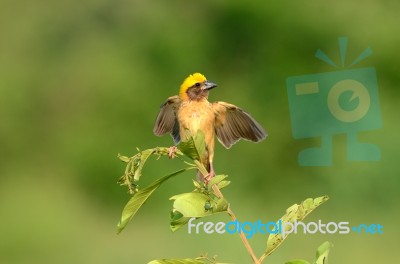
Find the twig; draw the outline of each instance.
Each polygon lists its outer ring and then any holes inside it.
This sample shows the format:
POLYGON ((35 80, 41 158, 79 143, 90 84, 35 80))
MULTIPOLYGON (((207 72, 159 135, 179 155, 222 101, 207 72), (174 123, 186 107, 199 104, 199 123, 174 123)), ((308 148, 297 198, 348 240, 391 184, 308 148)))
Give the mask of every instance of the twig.
MULTIPOLYGON (((250 255, 252 259, 254 264, 259 264, 261 263, 256 256, 244 233, 243 232, 239 232, 240 237, 245 247, 250 255)), ((212 187, 212 188, 214 192, 217 196, 218 198, 222 198, 224 197, 222 193, 216 184, 215 183, 212 187)), ((235 214, 234 214, 229 205, 228 209, 228 213, 233 222, 237 220, 237 218, 235 214)))
POLYGON ((266 257, 267 257, 274 251, 276 250, 274 249, 268 254, 264 254, 260 257, 259 262, 262 263, 266 257))

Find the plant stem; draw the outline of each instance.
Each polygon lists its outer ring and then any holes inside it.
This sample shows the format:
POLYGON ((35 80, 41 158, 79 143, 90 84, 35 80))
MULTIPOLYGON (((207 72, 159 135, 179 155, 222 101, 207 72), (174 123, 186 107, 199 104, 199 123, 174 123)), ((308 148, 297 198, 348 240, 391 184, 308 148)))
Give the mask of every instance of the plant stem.
MULTIPOLYGON (((240 237, 246 249, 250 255, 252 259, 254 264, 259 264, 261 263, 256 256, 244 233, 243 232, 239 232, 240 237)), ((223 195, 217 185, 213 185, 212 188, 214 192, 219 198, 223 198, 223 195)), ((237 218, 235 214, 234 214, 229 205, 228 209, 228 213, 233 222, 237 220, 237 218)))
MULTIPOLYGON (((266 257, 267 257, 271 254, 266 255, 268 254, 263 254, 259 260, 260 263, 262 263, 266 257)), ((271 253, 275 250, 273 250, 269 253, 271 253)))

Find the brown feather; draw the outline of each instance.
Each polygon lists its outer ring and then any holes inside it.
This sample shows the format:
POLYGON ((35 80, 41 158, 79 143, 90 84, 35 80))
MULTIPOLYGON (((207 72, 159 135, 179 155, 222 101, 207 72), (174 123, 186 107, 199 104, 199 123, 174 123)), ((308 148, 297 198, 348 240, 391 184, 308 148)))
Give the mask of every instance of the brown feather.
POLYGON ((226 148, 230 148, 234 144, 242 138, 255 142, 258 142, 264 139, 267 135, 265 131, 260 124, 256 121, 247 113, 238 107, 234 105, 223 102, 215 102, 212 104, 215 115, 215 133, 218 139, 226 148))
POLYGON ((213 159, 214 149, 214 114, 211 103, 209 103, 204 97, 202 100, 196 101, 188 101, 182 102, 178 111, 177 116, 179 123, 180 136, 183 141, 188 140, 190 136, 195 136, 199 130, 204 133, 205 139, 206 150, 203 157, 201 157, 201 161, 207 168, 209 165, 209 161, 213 159))
POLYGON ((170 96, 167 100, 162 106, 161 104, 160 110, 157 117, 153 131, 156 136, 162 136, 168 133, 171 133, 175 143, 179 143, 180 139, 179 130, 179 124, 176 115, 176 113, 181 103, 181 99, 177 96, 170 96))

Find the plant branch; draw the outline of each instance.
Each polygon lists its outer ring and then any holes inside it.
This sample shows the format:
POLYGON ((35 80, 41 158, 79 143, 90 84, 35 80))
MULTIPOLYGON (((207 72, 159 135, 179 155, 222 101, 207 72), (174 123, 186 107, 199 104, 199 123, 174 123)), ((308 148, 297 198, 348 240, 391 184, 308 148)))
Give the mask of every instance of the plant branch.
POLYGON ((260 257, 259 262, 262 263, 265 259, 267 257, 271 254, 272 254, 272 253, 275 249, 271 251, 270 254, 266 255, 268 254, 264 254, 260 257))

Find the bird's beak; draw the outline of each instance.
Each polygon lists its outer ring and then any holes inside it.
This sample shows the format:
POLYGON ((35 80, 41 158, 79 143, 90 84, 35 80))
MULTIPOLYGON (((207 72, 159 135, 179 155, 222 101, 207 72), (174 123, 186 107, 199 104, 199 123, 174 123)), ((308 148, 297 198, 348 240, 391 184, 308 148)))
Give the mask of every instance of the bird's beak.
POLYGON ((218 86, 214 83, 209 81, 206 81, 205 83, 204 90, 210 90, 218 86))

